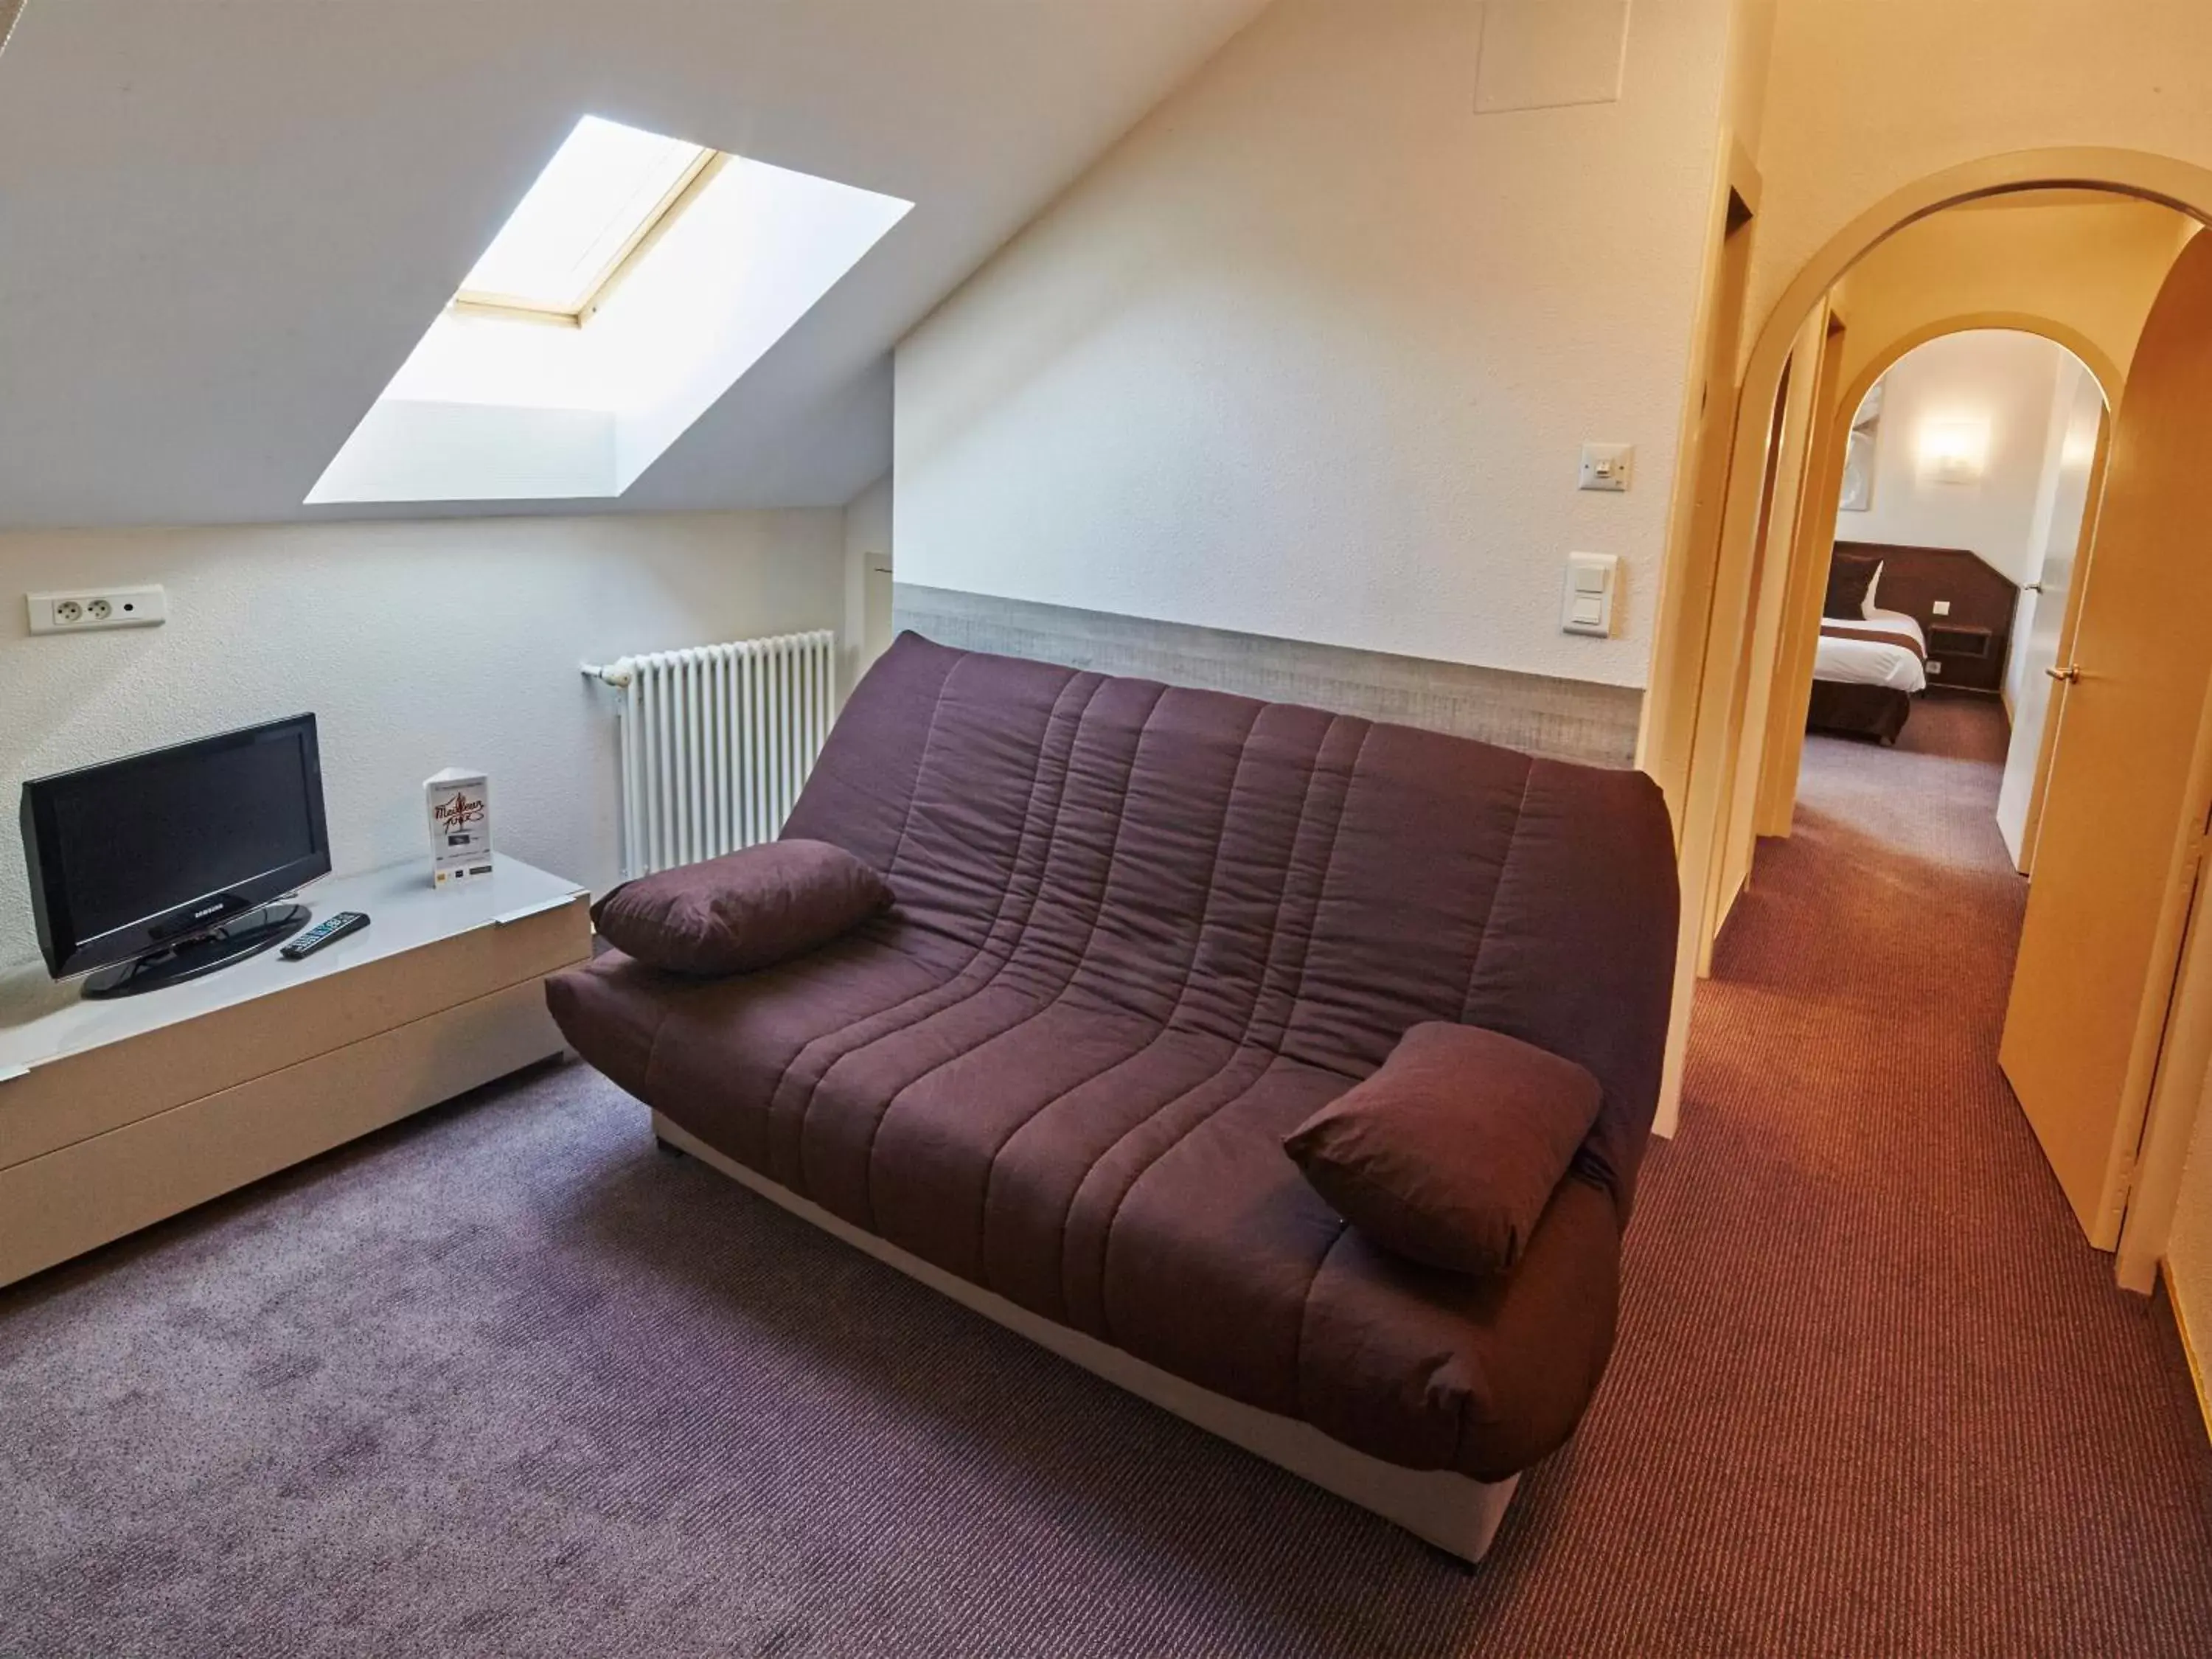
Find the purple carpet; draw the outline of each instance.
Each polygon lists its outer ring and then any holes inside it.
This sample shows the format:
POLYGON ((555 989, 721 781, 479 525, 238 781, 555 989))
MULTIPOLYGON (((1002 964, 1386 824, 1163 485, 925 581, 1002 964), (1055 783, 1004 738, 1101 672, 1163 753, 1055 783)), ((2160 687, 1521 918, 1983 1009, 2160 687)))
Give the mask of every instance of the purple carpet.
POLYGON ((1895 751, 1815 739, 1796 836, 1768 848, 1700 1001, 1683 1135, 1655 1152, 1640 1193, 1616 1364, 1577 1442, 1525 1480, 1490 1564, 1468 1574, 1388 1527, 1099 1383, 807 1228, 698 1164, 656 1154, 641 1110, 580 1067, 532 1073, 0 1296, 0 1655, 726 1656, 2212 1653, 2212 1456, 2165 1310, 2122 1293, 2079 1237, 1994 1065, 2021 893, 1991 826, 1993 710, 1929 701, 1895 751))

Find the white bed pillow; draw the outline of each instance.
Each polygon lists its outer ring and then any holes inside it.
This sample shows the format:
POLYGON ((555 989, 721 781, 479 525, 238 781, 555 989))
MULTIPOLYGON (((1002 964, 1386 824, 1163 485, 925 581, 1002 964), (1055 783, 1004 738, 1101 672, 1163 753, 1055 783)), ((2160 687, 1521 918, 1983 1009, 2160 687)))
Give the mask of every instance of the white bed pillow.
POLYGON ((1875 620, 1880 613, 1877 604, 1879 584, 1886 565, 1886 562, 1877 563, 1868 584, 1862 606, 1863 617, 1868 620, 1875 620))

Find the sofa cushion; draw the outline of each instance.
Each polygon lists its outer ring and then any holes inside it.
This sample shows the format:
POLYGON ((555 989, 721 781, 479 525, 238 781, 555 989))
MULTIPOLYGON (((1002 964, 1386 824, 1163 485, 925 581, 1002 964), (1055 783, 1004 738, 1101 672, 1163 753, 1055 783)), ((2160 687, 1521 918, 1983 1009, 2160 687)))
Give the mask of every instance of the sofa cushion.
POLYGON ((823 842, 797 839, 763 844, 625 883, 602 898, 592 910, 599 934, 629 956, 664 970, 708 977, 756 971, 828 945, 892 903, 892 891, 882 876, 845 849, 823 842))
POLYGON ((1285 1148, 1314 1188, 1344 1217, 1381 1245, 1410 1259, 1444 1269, 1480 1275, 1515 1267, 1596 1115, 1602 1091, 1583 1066, 1508 1036, 1478 1028, 1431 1022, 1412 1026, 1382 1067, 1311 1115, 1284 1140, 1285 1148))

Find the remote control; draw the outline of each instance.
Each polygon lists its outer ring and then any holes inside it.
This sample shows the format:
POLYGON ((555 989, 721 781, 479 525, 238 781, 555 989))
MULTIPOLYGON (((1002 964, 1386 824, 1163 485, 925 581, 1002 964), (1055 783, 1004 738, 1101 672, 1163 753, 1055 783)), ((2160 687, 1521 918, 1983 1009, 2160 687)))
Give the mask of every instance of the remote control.
POLYGON ((287 959, 300 960, 334 940, 368 927, 370 919, 366 913, 344 910, 315 926, 280 948, 280 955, 287 959))

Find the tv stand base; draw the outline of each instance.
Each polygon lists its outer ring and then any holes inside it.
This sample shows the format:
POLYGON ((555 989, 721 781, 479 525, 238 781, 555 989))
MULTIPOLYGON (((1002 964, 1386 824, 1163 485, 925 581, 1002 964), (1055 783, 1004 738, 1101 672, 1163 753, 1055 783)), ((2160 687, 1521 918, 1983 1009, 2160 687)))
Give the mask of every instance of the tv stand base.
POLYGON ((210 973, 281 945, 307 925, 311 913, 305 904, 280 902, 246 911, 212 928, 129 962, 118 963, 94 973, 84 981, 80 994, 88 999, 106 999, 144 994, 210 973))

